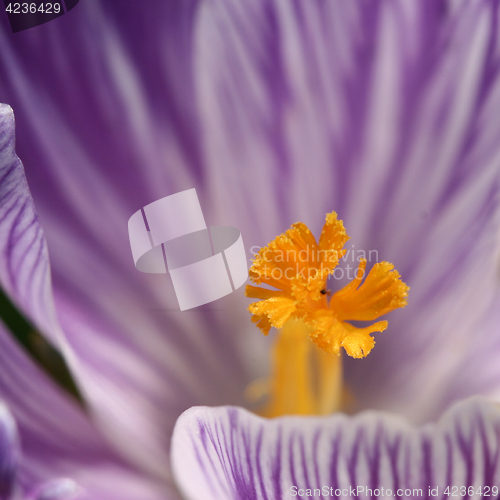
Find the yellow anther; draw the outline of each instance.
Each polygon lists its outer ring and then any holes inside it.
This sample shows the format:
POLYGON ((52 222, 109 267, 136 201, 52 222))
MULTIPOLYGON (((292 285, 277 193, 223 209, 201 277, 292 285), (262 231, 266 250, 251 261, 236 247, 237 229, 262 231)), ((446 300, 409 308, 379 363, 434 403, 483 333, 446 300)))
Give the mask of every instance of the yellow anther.
POLYGON ((403 282, 392 264, 386 262, 376 263, 365 278, 366 260, 361 259, 355 278, 346 286, 331 296, 326 287, 328 275, 332 273, 345 253, 343 247, 349 238, 336 212, 328 214, 318 243, 305 224, 297 223, 277 237, 257 254, 249 272, 251 280, 258 285, 268 285, 275 289, 247 285, 246 296, 260 300, 249 305, 253 320, 266 336, 272 327, 280 329, 273 352, 273 370, 268 385, 270 400, 262 414, 269 416, 288 414, 324 414, 340 409, 342 400, 341 347, 350 357, 359 358, 366 357, 376 344, 371 333, 385 331, 388 321, 379 321, 365 327, 354 326, 349 321, 373 321, 393 310, 406 305, 409 287, 403 282), (313 343, 322 350, 313 349, 313 343))
POLYGON ((363 282, 367 262, 364 258, 360 262, 356 277, 345 287, 334 294, 329 302, 326 291, 326 281, 344 254, 343 247, 349 238, 342 223, 334 212, 328 214, 318 244, 309 229, 302 223, 296 223, 284 234, 280 235, 267 246, 261 249, 250 270, 250 277, 255 283, 273 286, 276 291, 248 285, 246 291, 247 296, 261 300, 249 305, 249 310, 254 316, 253 320, 266 335, 272 327, 281 328, 290 319, 300 319, 312 329, 308 336, 319 347, 329 353, 339 354, 342 346, 349 356, 364 357, 371 351, 375 342, 370 334, 387 329, 387 321, 381 321, 363 328, 354 327, 346 321, 372 321, 393 310, 406 305, 409 287, 401 281, 400 276, 392 264, 386 262, 376 263, 363 282))

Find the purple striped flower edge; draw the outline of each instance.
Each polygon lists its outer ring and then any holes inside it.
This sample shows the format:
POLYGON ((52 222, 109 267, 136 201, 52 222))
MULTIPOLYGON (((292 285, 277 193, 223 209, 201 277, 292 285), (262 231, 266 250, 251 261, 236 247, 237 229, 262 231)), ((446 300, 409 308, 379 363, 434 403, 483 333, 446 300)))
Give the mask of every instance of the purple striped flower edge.
POLYGON ((172 450, 174 474, 186 498, 192 500, 280 500, 304 497, 321 498, 448 498, 454 495, 471 498, 497 498, 500 484, 500 412, 498 406, 482 398, 476 397, 457 404, 444 414, 438 422, 417 428, 398 416, 376 411, 367 411, 352 417, 340 414, 322 418, 286 417, 266 420, 238 407, 197 407, 189 409, 179 418, 174 431, 172 450))

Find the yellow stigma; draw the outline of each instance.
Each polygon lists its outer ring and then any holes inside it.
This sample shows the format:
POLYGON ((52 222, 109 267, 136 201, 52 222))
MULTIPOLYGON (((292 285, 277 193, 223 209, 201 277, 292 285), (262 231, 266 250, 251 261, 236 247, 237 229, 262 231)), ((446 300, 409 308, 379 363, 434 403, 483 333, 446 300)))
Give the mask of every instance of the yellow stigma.
POLYGON ((268 416, 287 414, 323 414, 339 409, 342 403, 340 351, 343 347, 348 355, 357 358, 366 357, 376 342, 370 334, 385 331, 388 321, 379 321, 362 328, 352 325, 349 321, 373 321, 391 311, 407 304, 408 286, 403 282, 392 264, 386 262, 376 263, 365 278, 366 259, 360 260, 356 276, 349 284, 331 296, 327 288, 327 280, 345 253, 344 246, 349 238, 336 212, 326 215, 326 220, 318 243, 305 224, 297 223, 257 253, 249 272, 250 278, 256 285, 266 285, 274 289, 247 285, 246 296, 260 300, 249 305, 253 321, 267 336, 272 326, 280 330, 274 350, 274 367, 271 380, 268 387, 271 399, 264 413, 268 416), (308 339, 329 355, 315 353, 308 339))

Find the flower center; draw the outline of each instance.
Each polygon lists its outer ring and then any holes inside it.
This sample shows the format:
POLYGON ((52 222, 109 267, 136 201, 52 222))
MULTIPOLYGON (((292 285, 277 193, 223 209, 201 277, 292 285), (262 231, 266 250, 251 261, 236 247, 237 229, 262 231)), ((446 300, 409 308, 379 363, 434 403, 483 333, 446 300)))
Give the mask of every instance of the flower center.
POLYGON ((251 280, 258 285, 266 285, 274 289, 247 285, 246 295, 260 300, 249 305, 253 320, 266 336, 273 326, 279 330, 273 350, 273 366, 270 380, 266 384, 269 400, 261 414, 270 417, 291 414, 327 414, 341 409, 343 398, 341 347, 351 356, 357 358, 366 357, 376 343, 370 333, 385 331, 388 321, 379 321, 362 328, 352 325, 349 321, 372 321, 393 310, 406 305, 409 287, 403 283, 393 265, 387 262, 376 263, 365 278, 366 260, 361 258, 356 276, 348 285, 331 296, 326 287, 327 279, 346 252, 342 249, 348 239, 342 222, 333 211, 327 217, 318 243, 305 224, 296 223, 284 234, 280 235, 258 253, 249 272, 251 280))

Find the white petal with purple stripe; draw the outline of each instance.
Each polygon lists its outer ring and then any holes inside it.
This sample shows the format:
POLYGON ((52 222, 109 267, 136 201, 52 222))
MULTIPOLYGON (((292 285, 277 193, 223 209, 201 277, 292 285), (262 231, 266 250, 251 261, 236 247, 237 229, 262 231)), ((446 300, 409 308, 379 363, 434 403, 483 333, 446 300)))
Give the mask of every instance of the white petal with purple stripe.
POLYGON ((500 408, 484 399, 475 398, 458 404, 444 414, 438 422, 421 428, 414 427, 402 418, 383 412, 368 411, 353 417, 338 414, 323 418, 309 417, 285 417, 269 420, 235 407, 206 408, 201 407, 189 409, 178 420, 173 436, 172 459, 175 477, 188 500, 282 500, 309 496, 319 498, 353 498, 352 487, 360 499, 379 498, 429 498, 429 488, 438 488, 436 498, 452 498, 453 487, 465 487, 471 498, 497 498, 500 479, 500 408))

